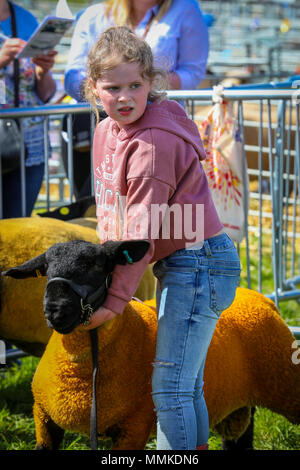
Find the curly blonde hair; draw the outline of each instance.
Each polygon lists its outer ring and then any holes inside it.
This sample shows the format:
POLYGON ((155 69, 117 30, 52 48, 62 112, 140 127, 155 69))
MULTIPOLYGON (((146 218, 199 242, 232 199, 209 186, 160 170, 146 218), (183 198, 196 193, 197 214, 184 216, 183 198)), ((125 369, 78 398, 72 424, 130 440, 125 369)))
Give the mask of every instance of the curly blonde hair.
POLYGON ((123 63, 135 63, 140 66, 141 74, 143 78, 152 82, 152 89, 148 97, 151 102, 159 99, 163 99, 167 96, 165 91, 168 85, 167 74, 162 70, 154 66, 154 61, 151 48, 144 40, 140 38, 127 26, 121 26, 119 27, 111 27, 104 31, 98 40, 91 49, 88 55, 87 64, 87 75, 84 88, 85 97, 91 104, 97 116, 97 123, 99 119, 98 104, 94 91, 94 86, 99 78, 103 77, 108 71, 123 63))

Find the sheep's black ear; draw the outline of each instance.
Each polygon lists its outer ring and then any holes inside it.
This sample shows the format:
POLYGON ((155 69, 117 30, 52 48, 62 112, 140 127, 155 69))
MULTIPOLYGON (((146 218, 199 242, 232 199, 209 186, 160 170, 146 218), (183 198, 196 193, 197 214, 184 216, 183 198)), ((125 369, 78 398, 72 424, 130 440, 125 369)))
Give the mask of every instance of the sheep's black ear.
POLYGON ((144 257, 150 246, 149 240, 131 240, 129 241, 111 241, 105 242, 102 246, 105 250, 105 254, 116 264, 121 264, 123 265, 128 263, 131 264, 138 261, 144 257))
POLYGON ((47 268, 46 261, 45 253, 43 253, 20 265, 3 272, 2 273, 3 276, 9 276, 18 279, 22 279, 30 277, 34 277, 45 276, 47 268))

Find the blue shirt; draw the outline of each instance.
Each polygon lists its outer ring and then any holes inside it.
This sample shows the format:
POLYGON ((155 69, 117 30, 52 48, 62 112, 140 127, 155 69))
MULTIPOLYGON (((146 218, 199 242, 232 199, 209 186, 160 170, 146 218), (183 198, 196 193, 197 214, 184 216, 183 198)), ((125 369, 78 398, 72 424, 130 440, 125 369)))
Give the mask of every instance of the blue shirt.
MULTIPOLYGON (((157 22, 153 22, 145 39, 152 48, 156 66, 163 68, 168 72, 176 72, 181 79, 181 89, 195 89, 201 82, 206 73, 206 66, 209 48, 209 40, 207 27, 199 6, 197 0, 173 0, 171 6, 165 15, 157 22)), ((89 50, 105 29, 114 25, 113 17, 105 17, 106 2, 89 7, 81 16, 75 28, 65 76, 65 89, 69 95, 79 101, 82 100, 80 89, 82 81, 86 76, 86 61, 89 50)), ((143 35, 152 13, 156 14, 158 10, 157 5, 148 11, 137 27, 135 31, 139 36, 143 35)))
MULTIPOLYGON (((26 41, 29 39, 33 32, 38 26, 38 22, 36 18, 28 11, 18 5, 13 4, 15 11, 18 37, 26 41)), ((11 36, 11 18, 9 17, 4 21, 0 22, 0 30, 7 36, 11 36)))

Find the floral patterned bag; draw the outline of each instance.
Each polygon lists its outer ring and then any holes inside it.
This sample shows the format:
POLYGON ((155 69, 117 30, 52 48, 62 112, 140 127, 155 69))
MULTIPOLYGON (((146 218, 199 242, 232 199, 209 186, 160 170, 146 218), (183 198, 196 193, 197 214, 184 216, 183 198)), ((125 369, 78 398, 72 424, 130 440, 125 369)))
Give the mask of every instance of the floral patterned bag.
POLYGON ((232 102, 226 102, 221 99, 216 101, 205 120, 199 124, 199 129, 207 155, 206 159, 202 162, 212 194, 214 202, 225 231, 233 241, 239 243, 245 235, 245 217, 247 217, 249 196, 249 183, 246 164, 243 160, 242 144, 237 123, 233 113, 233 109, 232 102), (244 170, 244 178, 243 175, 243 165, 245 165, 244 170))

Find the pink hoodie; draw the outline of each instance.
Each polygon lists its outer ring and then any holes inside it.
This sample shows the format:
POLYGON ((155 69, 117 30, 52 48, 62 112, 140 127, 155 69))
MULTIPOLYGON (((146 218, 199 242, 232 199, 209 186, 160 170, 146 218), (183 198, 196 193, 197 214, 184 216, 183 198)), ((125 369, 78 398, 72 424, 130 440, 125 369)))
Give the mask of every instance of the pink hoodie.
POLYGON ((101 241, 127 239, 150 239, 150 249, 142 260, 132 265, 116 266, 104 306, 117 313, 122 313, 125 306, 131 299, 148 264, 163 258, 176 251, 215 235, 222 227, 212 200, 205 173, 199 160, 205 159, 205 153, 196 124, 188 118, 183 108, 174 101, 165 100, 161 102, 154 102, 148 105, 144 114, 138 121, 120 130, 112 119, 106 118, 96 128, 93 147, 95 190, 99 235, 101 241))

